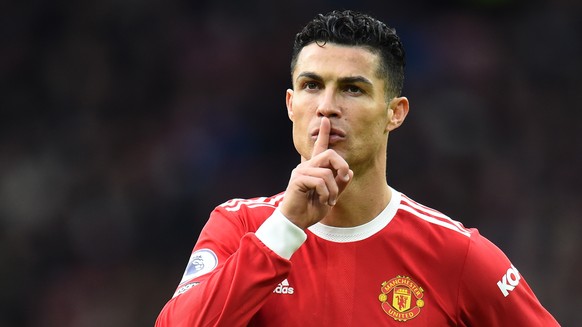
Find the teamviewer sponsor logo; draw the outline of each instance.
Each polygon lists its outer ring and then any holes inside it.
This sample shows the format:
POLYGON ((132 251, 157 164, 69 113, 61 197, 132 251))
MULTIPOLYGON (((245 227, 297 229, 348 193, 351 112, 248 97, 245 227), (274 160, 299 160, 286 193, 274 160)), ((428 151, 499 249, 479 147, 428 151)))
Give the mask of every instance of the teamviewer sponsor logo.
POLYGON ((519 284, 521 277, 517 269, 512 265, 507 271, 505 275, 503 275, 501 280, 497 282, 497 285, 501 291, 504 297, 506 297, 510 294, 509 292, 513 291, 515 287, 519 284))
POLYGON ((294 289, 292 286, 291 288, 287 278, 280 283, 278 285, 273 292, 273 293, 282 294, 287 294, 291 295, 294 294, 294 289))

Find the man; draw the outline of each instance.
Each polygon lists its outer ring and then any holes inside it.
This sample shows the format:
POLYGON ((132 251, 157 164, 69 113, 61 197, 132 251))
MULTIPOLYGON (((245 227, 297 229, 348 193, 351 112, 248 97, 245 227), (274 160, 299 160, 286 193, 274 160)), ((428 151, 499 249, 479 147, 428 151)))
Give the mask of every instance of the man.
POLYGON ((293 124, 293 140, 302 162, 293 170, 286 191, 272 197, 231 200, 217 207, 212 213, 198 240, 178 289, 159 315, 156 326, 543 326, 559 325, 539 302, 522 276, 501 251, 473 229, 469 229, 439 212, 416 202, 389 186, 386 179, 386 153, 389 134, 403 123, 409 110, 409 101, 400 95, 403 83, 404 51, 395 31, 372 17, 351 11, 335 11, 325 15, 319 15, 296 36, 291 66, 293 89, 287 91, 286 100, 288 115, 293 124))

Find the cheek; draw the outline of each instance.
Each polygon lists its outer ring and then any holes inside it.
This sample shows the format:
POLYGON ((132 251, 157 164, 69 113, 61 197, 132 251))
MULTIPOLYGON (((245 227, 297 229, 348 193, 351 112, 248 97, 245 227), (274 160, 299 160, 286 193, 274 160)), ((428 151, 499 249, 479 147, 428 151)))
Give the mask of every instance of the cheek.
POLYGON ((293 112, 292 117, 294 135, 296 133, 300 134, 303 132, 307 133, 306 129, 308 128, 309 123, 312 116, 308 108, 304 102, 299 97, 295 97, 294 100, 293 112))
POLYGON ((295 144, 296 148, 298 148, 307 141, 308 130, 308 121, 303 114, 294 113, 292 125, 293 140, 295 144))
POLYGON ((386 121, 381 118, 383 117, 378 117, 375 119, 366 119, 361 121, 358 125, 358 130, 354 132, 358 135, 358 140, 361 144, 357 146, 371 145, 371 143, 382 143, 383 139, 387 137, 387 133, 385 129, 385 125, 386 121))

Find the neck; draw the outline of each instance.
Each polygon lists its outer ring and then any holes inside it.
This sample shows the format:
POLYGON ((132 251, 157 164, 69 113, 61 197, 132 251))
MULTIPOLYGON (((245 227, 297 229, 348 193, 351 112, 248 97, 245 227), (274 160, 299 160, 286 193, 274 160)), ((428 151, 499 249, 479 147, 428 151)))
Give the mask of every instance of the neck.
POLYGON ((368 170, 360 172, 354 171, 354 177, 352 181, 340 196, 337 203, 321 221, 325 225, 337 227, 355 227, 367 223, 376 217, 389 204, 392 194, 386 180, 385 168, 377 170, 368 170))

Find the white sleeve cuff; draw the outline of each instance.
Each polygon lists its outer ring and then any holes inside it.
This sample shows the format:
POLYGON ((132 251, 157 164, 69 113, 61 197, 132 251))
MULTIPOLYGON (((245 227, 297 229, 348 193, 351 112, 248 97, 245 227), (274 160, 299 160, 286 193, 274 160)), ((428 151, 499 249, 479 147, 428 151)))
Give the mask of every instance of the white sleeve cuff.
POLYGON ((306 233, 300 228, 287 219, 277 208, 273 213, 258 229, 255 234, 266 246, 283 258, 290 259, 293 254, 305 241, 307 237, 306 233))

